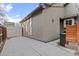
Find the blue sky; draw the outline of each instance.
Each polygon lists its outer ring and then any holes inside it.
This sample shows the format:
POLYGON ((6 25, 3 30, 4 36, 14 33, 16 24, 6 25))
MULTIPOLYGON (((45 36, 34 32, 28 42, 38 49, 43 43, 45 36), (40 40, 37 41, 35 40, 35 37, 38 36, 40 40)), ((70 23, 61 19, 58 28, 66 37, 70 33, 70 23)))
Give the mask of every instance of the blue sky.
POLYGON ((10 3, 4 3, 6 4, 1 4, 1 5, 4 10, 5 15, 9 18, 9 21, 13 22, 17 22, 21 20, 30 13, 36 8, 37 8, 39 4, 35 3, 12 3, 8 4, 10 3))

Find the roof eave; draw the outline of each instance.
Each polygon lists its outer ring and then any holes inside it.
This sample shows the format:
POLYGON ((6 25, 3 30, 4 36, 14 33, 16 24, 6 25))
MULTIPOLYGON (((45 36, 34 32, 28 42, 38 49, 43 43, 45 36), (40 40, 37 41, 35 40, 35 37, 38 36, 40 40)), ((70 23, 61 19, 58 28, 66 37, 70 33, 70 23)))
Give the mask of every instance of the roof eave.
POLYGON ((38 10, 45 9, 41 6, 38 7, 33 11, 25 17, 24 18, 24 19, 19 22, 21 23, 27 20, 31 17, 32 17, 33 14, 38 10))

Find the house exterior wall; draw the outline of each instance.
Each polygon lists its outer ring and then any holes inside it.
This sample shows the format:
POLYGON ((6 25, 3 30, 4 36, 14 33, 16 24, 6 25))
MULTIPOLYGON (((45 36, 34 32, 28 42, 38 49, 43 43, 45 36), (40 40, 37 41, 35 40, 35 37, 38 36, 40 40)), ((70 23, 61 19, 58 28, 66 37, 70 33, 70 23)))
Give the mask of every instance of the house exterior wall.
POLYGON ((71 3, 69 4, 65 7, 65 17, 75 16, 75 15, 79 14, 79 10, 78 9, 79 8, 79 3, 76 3, 76 6, 75 3, 71 3), (78 7, 78 8, 77 8, 78 7))
POLYGON ((55 40, 53 39, 59 38, 60 30, 60 25, 59 21, 60 17, 64 17, 64 7, 51 7, 49 8, 48 8, 44 10, 43 9, 42 20, 42 24, 43 28, 42 26, 43 30, 43 41, 47 42, 48 41, 55 40))
POLYGON ((42 40, 43 39, 43 35, 42 24, 42 20, 41 22, 42 18, 42 13, 39 13, 39 14, 33 17, 32 18, 32 36, 30 37, 37 39, 38 40, 42 40))
POLYGON ((22 23, 21 22, 22 28, 22 33, 23 31, 22 35, 26 37, 32 37, 32 29, 31 31, 32 27, 31 24, 32 18, 29 18, 28 20, 22 23))
MULTIPOLYGON (((40 40, 45 42, 53 40, 59 37, 60 29, 60 25, 59 21, 60 17, 64 17, 64 7, 50 7, 45 9, 40 13, 39 13, 36 15, 32 17, 31 16, 32 22, 32 35, 30 35, 28 36, 26 31, 24 29, 23 33, 24 31, 24 36, 27 36, 35 39, 40 40), (53 23, 53 21, 54 21, 54 22, 53 23)), ((24 27, 25 29, 27 25, 25 25, 24 27)), ((29 19, 28 18, 28 20, 29 20, 29 19)))
POLYGON ((28 20, 22 23, 22 26, 23 30, 22 28, 23 34, 23 36, 28 36, 28 31, 27 30, 29 23, 27 25, 27 22, 29 22, 29 18, 28 20))
POLYGON ((35 16, 29 18, 28 20, 21 23, 23 30, 23 36, 33 38, 39 40, 43 40, 43 34, 42 30, 43 32, 42 27, 42 20, 41 22, 42 18, 42 11, 40 11, 35 14, 37 15, 33 15, 35 16), (30 36, 30 28, 31 30, 30 25, 32 28, 32 34, 30 36), (31 21, 31 26, 30 23, 30 19, 31 21))

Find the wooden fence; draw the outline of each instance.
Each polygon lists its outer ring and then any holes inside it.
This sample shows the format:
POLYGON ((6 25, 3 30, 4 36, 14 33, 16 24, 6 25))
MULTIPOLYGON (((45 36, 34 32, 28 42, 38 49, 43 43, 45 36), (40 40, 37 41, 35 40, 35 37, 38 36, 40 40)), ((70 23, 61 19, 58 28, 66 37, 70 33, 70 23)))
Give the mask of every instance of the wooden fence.
POLYGON ((67 25, 66 30, 66 42, 77 43, 79 44, 79 25, 67 25))

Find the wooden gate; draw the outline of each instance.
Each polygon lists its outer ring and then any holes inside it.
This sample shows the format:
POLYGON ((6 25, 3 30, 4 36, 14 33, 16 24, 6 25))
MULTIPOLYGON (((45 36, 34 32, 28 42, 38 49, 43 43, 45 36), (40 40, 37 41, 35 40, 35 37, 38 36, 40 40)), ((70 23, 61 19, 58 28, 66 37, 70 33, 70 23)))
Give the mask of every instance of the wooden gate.
POLYGON ((67 25, 66 30, 66 42, 77 43, 79 44, 79 25, 67 25))
POLYGON ((77 24, 77 42, 79 45, 79 24, 77 24))
POLYGON ((66 42, 71 42, 76 43, 76 25, 67 25, 66 30, 66 42))

